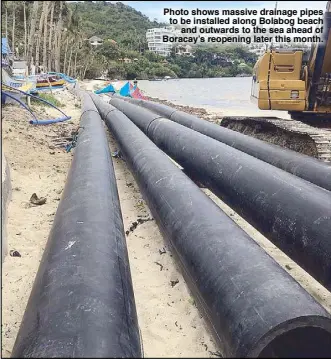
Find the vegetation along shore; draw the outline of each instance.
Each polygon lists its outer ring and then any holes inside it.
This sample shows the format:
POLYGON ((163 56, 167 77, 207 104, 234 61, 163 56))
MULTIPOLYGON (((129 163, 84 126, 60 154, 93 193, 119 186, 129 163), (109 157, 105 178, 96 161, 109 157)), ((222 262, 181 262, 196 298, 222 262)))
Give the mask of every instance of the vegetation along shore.
POLYGON ((175 78, 229 77, 250 75, 257 56, 242 45, 216 46, 193 46, 189 56, 176 54, 176 46, 168 57, 163 57, 148 50, 146 35, 147 29, 167 26, 167 24, 151 20, 140 12, 120 2, 114 3, 102 1, 98 2, 32 1, 26 2, 10 1, 2 1, 2 36, 8 38, 17 58, 26 57, 29 67, 34 59, 35 64, 49 71, 63 72, 73 77, 83 79, 90 79, 102 76, 112 79, 150 79, 168 76, 175 78), (103 43, 98 46, 93 46, 89 40, 93 37, 101 39, 103 43))

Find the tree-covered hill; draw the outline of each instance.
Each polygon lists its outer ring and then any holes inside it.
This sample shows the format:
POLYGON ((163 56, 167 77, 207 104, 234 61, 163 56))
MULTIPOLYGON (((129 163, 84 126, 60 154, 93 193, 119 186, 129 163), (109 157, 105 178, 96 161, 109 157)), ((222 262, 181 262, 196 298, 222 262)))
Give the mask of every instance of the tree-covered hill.
POLYGON ((2 24, 1 28, 2 36, 8 38, 10 46, 14 50, 16 58, 25 58, 31 71, 33 64, 43 71, 51 71, 64 72, 73 77, 86 78, 94 78, 106 74, 113 79, 148 79, 167 76, 182 78, 186 78, 235 76, 243 74, 250 74, 256 59, 256 55, 250 53, 246 47, 234 45, 222 46, 197 46, 193 48, 191 56, 178 55, 174 47, 170 56, 165 58, 148 51, 146 36, 146 29, 168 25, 154 21, 150 21, 148 17, 131 7, 120 2, 114 3, 103 1, 96 2, 88 1, 71 2, 63 1, 2 1, 2 24), (91 36, 97 36, 103 39, 103 45, 93 46, 87 41, 91 36))
POLYGON ((113 39, 119 44, 131 50, 138 50, 147 46, 146 39, 146 32, 149 28, 165 26, 166 24, 159 23, 155 21, 150 21, 149 18, 133 8, 120 2, 114 3, 103 1, 94 2, 88 1, 83 2, 75 2, 69 3, 69 7, 81 18, 81 26, 88 37, 95 35, 104 39, 113 39))
POLYGON ((104 64, 103 68, 111 78, 125 78, 129 79, 138 78, 143 79, 166 76, 177 77, 200 77, 235 76, 241 73, 251 73, 256 57, 241 46, 216 46, 194 47, 194 57, 183 57, 172 54, 167 60, 148 51, 146 39, 146 32, 149 28, 166 26, 167 24, 150 21, 148 17, 131 7, 120 2, 114 3, 103 1, 96 2, 86 1, 69 4, 71 9, 81 20, 81 27, 88 38, 94 35, 101 37, 105 43, 94 52, 101 60, 102 56, 105 61, 94 61, 86 75, 93 77, 99 72, 100 62, 104 64), (132 63, 123 64, 118 60, 124 57, 131 59, 132 63), (116 46, 107 40, 114 40, 118 42, 116 46))

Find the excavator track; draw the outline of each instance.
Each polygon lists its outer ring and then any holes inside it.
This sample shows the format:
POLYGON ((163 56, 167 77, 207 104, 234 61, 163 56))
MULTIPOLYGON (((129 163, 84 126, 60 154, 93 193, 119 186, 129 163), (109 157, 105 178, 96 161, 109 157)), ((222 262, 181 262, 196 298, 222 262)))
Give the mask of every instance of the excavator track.
POLYGON ((228 116, 222 118, 220 124, 222 126, 265 141, 317 158, 325 162, 331 162, 331 122, 325 127, 321 128, 315 127, 309 124, 293 119, 284 119, 273 117, 247 117, 243 116, 237 117, 228 116))

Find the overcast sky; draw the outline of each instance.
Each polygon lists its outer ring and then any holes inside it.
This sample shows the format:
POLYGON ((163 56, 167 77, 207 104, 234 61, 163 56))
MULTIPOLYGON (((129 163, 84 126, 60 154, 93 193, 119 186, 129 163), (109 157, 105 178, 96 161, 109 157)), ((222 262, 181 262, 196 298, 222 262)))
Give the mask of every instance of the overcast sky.
MULTIPOLYGON (((152 20, 155 18, 159 21, 169 21, 169 16, 163 15, 163 8, 182 9, 180 8, 190 10, 198 8, 202 10, 205 9, 258 9, 264 8, 271 9, 275 7, 275 1, 202 1, 130 1, 121 1, 124 3, 132 7, 146 15, 152 20)), ((298 10, 307 8, 312 9, 325 10, 327 1, 278 1, 277 9, 294 9, 298 10)))

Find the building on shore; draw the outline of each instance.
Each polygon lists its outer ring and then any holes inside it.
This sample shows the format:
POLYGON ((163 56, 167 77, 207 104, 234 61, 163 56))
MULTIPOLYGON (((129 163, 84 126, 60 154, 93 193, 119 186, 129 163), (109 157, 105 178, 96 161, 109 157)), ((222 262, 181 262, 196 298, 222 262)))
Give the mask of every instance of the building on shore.
POLYGON ((173 27, 169 26, 170 27, 160 28, 156 28, 148 29, 146 33, 146 37, 149 51, 153 52, 157 54, 165 57, 169 56, 174 45, 174 43, 170 42, 164 42, 163 40, 163 36, 167 36, 172 37, 181 35, 180 34, 180 32, 173 27))
POLYGON ((88 40, 90 44, 90 45, 95 46, 99 46, 103 44, 103 39, 99 38, 101 37, 96 36, 92 36, 92 37, 88 39, 88 40))
POLYGON ((179 55, 192 56, 192 46, 187 44, 187 45, 184 44, 183 46, 182 44, 177 46, 176 45, 175 51, 176 55, 179 55))

